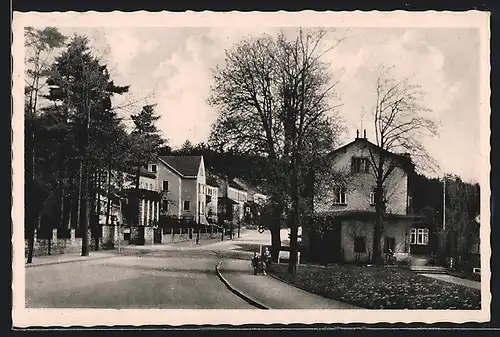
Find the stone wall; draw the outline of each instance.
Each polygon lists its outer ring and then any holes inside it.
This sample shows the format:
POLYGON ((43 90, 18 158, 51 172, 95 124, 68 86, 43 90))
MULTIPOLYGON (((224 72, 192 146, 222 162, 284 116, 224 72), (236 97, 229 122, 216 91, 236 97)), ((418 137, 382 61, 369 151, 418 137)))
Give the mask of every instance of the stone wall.
MULTIPOLYGON (((178 228, 177 230, 173 230, 169 233, 163 232, 162 239, 162 244, 181 242, 194 241, 196 240, 196 232, 193 230, 191 239, 189 233, 182 233, 178 228)), ((200 233, 199 237, 201 241, 202 240, 220 238, 221 234, 220 231, 216 232, 214 227, 214 233, 200 233)))
MULTIPOLYGON (((82 242, 82 238, 76 238, 74 228, 70 232, 70 238, 57 238, 57 229, 52 230, 52 237, 49 239, 41 239, 37 237, 37 233, 35 231, 35 238, 33 252, 33 256, 39 256, 54 255, 72 253, 77 253, 81 252, 82 242)), ((113 248, 113 244, 101 237, 99 240, 99 249, 105 250, 113 248)), ((95 251, 95 239, 91 238, 89 245, 89 251, 95 251)), ((25 257, 28 253, 28 240, 25 238, 25 257)))

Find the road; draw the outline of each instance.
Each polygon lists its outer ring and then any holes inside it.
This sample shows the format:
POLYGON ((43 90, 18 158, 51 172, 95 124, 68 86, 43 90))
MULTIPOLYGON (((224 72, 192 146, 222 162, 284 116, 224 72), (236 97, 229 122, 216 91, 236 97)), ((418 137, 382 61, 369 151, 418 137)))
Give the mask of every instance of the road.
MULTIPOLYGON (((26 268, 26 308, 122 308, 137 309, 146 308, 169 309, 252 309, 256 308, 228 290, 215 273, 215 266, 221 259, 238 258, 252 253, 247 251, 235 252, 233 247, 238 243, 227 241, 204 246, 194 249, 184 249, 174 250, 159 246, 155 249, 136 250, 134 254, 119 255, 104 259, 47 265, 26 268)), ((264 237, 252 232, 243 237, 240 244, 259 244, 264 237)))
POLYGON ((99 260, 58 264, 26 268, 26 308, 124 308, 137 309, 146 308, 169 309, 250 309, 255 308, 228 290, 215 273, 215 265, 221 259, 216 256, 204 257, 189 256, 189 252, 182 252, 173 257, 161 256, 157 253, 140 256, 119 256, 99 260))

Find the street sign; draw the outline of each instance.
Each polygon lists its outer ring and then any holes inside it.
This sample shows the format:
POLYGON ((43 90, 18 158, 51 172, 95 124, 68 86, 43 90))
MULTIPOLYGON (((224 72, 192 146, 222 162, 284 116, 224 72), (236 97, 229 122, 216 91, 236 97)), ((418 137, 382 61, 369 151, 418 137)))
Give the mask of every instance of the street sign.
POLYGON ((262 226, 259 226, 258 231, 261 235, 265 230, 266 229, 262 226))

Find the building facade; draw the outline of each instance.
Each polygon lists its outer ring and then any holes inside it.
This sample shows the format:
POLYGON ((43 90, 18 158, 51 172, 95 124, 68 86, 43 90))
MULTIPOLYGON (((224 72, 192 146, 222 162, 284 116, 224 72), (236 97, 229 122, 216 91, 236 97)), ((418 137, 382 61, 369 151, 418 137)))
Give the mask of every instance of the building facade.
POLYGON ((156 185, 160 186, 161 200, 161 214, 166 217, 188 219, 200 224, 208 224, 207 218, 206 199, 207 188, 206 187, 206 175, 203 156, 161 156, 156 163, 150 165, 150 170, 156 170, 156 185))
POLYGON ((375 198, 376 176, 373 169, 379 163, 380 155, 384 156, 384 172, 388 173, 383 185, 383 194, 386 209, 383 224, 381 246, 384 252, 394 252, 397 259, 403 259, 409 256, 412 237, 412 226, 414 217, 409 214, 409 177, 414 173, 414 167, 409 156, 389 153, 381 149, 364 138, 357 137, 354 141, 334 151, 331 157, 331 161, 335 172, 338 172, 340 177, 324 195, 313 197, 314 217, 310 224, 303 228, 303 240, 313 256, 318 256, 332 262, 368 262, 372 260, 375 217, 375 198))

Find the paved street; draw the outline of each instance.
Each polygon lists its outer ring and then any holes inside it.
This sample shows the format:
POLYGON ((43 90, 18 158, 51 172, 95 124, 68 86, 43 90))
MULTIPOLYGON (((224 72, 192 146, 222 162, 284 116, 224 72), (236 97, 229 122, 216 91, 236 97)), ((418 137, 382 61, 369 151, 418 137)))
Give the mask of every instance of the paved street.
POLYGON ((215 255, 204 258, 190 257, 185 253, 186 257, 122 256, 89 261, 65 263, 26 268, 26 307, 78 308, 122 308, 215 309, 249 309, 255 308, 228 290, 215 273, 215 266, 219 259, 215 255))
POLYGON ((34 260, 34 264, 26 268, 26 306, 33 308, 39 307, 62 308, 131 308, 188 309, 257 309, 245 300, 241 296, 273 309, 334 308, 354 308, 343 303, 330 300, 311 294, 267 276, 254 276, 249 262, 254 251, 258 251, 260 246, 270 244, 269 232, 260 234, 256 231, 246 231, 240 239, 220 241, 198 246, 192 245, 179 245, 127 246, 119 253, 109 251, 103 252, 91 252, 89 257, 83 258, 77 254, 42 257, 34 260), (223 284, 214 267, 221 261, 220 273, 228 285, 223 284), (240 294, 236 295, 228 287, 240 294))
POLYGON ((246 231, 238 241, 218 241, 205 245, 196 246, 185 244, 177 244, 146 246, 125 246, 120 255, 109 252, 91 252, 89 258, 82 258, 77 255, 69 256, 65 255, 34 258, 34 264, 26 269, 26 307, 81 308, 159 308, 180 309, 184 308, 195 309, 256 309, 226 288, 215 272, 217 262, 229 258, 247 258, 252 252, 234 251, 242 245, 253 245, 266 244, 270 241, 268 233, 260 234, 256 231, 246 231))

